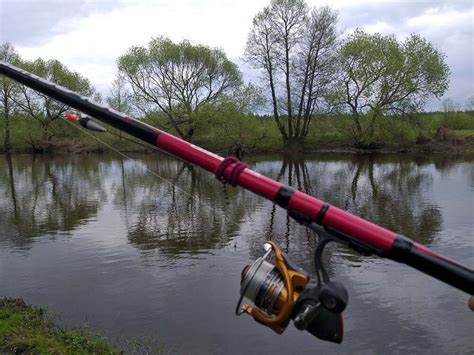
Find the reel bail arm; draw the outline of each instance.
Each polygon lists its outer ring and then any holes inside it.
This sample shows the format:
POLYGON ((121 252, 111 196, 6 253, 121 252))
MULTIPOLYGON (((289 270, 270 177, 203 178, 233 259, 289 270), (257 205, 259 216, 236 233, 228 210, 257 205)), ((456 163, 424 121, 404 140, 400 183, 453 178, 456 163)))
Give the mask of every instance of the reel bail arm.
POLYGON ((286 254, 282 252, 274 242, 269 241, 264 244, 265 254, 243 269, 240 296, 236 310, 236 314, 248 313, 258 322, 270 328, 279 334, 283 333, 292 318, 297 329, 306 330, 318 338, 338 343, 342 342, 343 334, 343 326, 342 313, 346 307, 348 300, 348 293, 340 282, 331 281, 324 267, 322 256, 325 247, 332 239, 325 236, 319 236, 319 242, 314 254, 314 259, 317 277, 317 284, 308 286, 309 276, 305 272, 293 265, 286 254), (274 265, 266 260, 272 250, 274 254, 274 265), (253 306, 247 304, 241 305, 244 297, 254 302, 253 306))

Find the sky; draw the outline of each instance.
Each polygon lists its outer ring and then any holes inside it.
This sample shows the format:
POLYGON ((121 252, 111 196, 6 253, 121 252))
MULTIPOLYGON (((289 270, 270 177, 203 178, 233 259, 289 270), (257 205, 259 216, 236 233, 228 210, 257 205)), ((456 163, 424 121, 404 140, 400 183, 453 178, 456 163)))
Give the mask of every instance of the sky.
MULTIPOLYGON (((166 0, 144 1, 118 0, 0 0, 0 43, 10 42, 24 59, 33 59, 40 57, 47 59, 57 59, 89 79, 103 95, 107 95, 117 70, 116 59, 134 45, 146 45, 151 38, 161 35, 176 41, 187 39, 193 42, 223 49, 229 58, 238 64, 243 72, 245 79, 254 81, 257 76, 242 60, 245 44, 253 16, 267 5, 271 0, 166 0)), ((394 34, 401 40, 411 33, 419 33, 447 55, 447 62, 451 70, 451 85, 445 96, 451 98, 458 106, 464 106, 468 98, 474 94, 474 2, 470 0, 436 1, 395 1, 345 0, 323 1, 306 0, 309 6, 328 5, 339 11, 339 29, 343 38, 359 26, 371 33, 394 34)), ((442 104, 438 101, 429 104, 431 109, 439 109, 442 104)))

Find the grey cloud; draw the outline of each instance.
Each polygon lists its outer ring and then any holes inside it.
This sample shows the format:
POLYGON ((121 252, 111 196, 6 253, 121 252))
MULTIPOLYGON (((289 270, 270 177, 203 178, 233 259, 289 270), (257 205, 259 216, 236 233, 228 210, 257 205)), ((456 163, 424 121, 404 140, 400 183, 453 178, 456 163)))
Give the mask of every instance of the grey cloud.
POLYGON ((53 35, 64 32, 71 27, 70 20, 79 17, 84 17, 96 12, 106 12, 123 5, 116 1, 102 1, 72 0, 68 1, 60 0, 0 0, 0 42, 10 42, 17 46, 32 46, 39 45, 48 40, 53 35))
MULTIPOLYGON (((409 19, 422 15, 432 10, 439 9, 442 14, 451 11, 463 13, 472 10, 473 6, 472 1, 429 1, 419 2, 404 2, 372 3, 342 8, 340 12, 340 28, 346 31, 358 27, 362 27, 380 22, 388 24, 397 35, 404 36, 414 31, 419 33, 447 55, 447 62, 451 71, 451 85, 445 96, 452 98, 460 104, 464 104, 468 97, 474 94, 473 79, 474 75, 473 70, 473 29, 472 22, 458 23, 440 26, 440 24, 434 23, 426 28, 414 28, 407 25, 409 19)), ((440 102, 433 100, 428 104, 427 109, 439 109, 440 102)))
MULTIPOLYGON (((350 5, 339 9, 339 27, 347 36, 351 30, 358 27, 364 27, 378 23, 386 23, 391 27, 390 31, 402 38, 416 29, 407 25, 409 19, 422 15, 430 10, 441 9, 442 13, 453 11, 464 13, 471 10, 473 6, 471 1, 415 1, 405 2, 398 1, 385 3, 377 2, 350 5)), ((447 56, 446 60, 451 70, 450 86, 445 96, 451 98, 460 105, 464 105, 467 99, 474 94, 474 77, 473 68, 474 58, 473 31, 472 22, 454 23, 442 26, 434 23, 428 28, 416 28, 417 32, 431 42, 447 56)), ((259 83, 258 71, 253 70, 241 60, 236 60, 243 73, 246 80, 259 83)), ((439 100, 433 99, 427 104, 426 109, 431 110, 439 109, 441 104, 439 100)))
MULTIPOLYGON (((444 53, 446 54, 446 61, 450 68, 451 73, 450 78, 450 86, 445 96, 450 97, 463 106, 467 98, 474 94, 474 88, 473 84, 474 78, 473 65, 474 61, 473 52, 473 31, 472 26, 468 23, 464 24, 460 24, 455 24, 451 27, 447 26, 442 28, 438 28, 434 27, 421 33, 426 38, 430 41, 444 53)), ((440 107, 434 107, 437 109, 440 107)))
MULTIPOLYGON (((348 31, 356 27, 363 27, 381 22, 386 23, 391 27, 390 31, 402 37, 413 31, 419 32, 443 52, 447 54, 447 62, 451 69, 451 86, 447 95, 457 101, 462 102, 474 93, 473 82, 473 31, 472 22, 457 23, 441 27, 436 22, 427 28, 416 28, 407 26, 407 21, 411 18, 422 15, 431 9, 441 9, 443 13, 450 11, 466 12, 471 10, 473 6, 471 1, 401 1, 383 2, 358 3, 354 1, 353 5, 345 6, 339 10, 339 29, 348 31)), ((94 13, 102 13, 129 6, 117 0, 0 0, 0 43, 7 41, 18 47, 32 47, 39 46, 49 40, 54 34, 67 33, 73 25, 70 20, 88 16, 94 13)), ((242 62, 238 61, 247 79, 258 82, 258 72, 251 69, 242 62)), ((187 0, 186 5, 198 9, 205 6, 204 2, 187 0)), ((106 65, 113 65, 110 58, 93 58, 94 62, 102 62, 106 65)), ((162 0, 159 5, 165 8, 173 6, 174 0, 162 0)), ((80 63, 84 59, 78 56, 77 59, 80 63)), ((247 36, 246 32, 241 36, 247 36)))
POLYGON ((410 1, 376 2, 366 3, 359 5, 356 3, 352 6, 344 8, 340 11, 340 20, 343 25, 351 28, 377 22, 385 22, 394 26, 399 26, 407 19, 418 16, 431 9, 442 9, 442 11, 447 11, 451 10, 460 11, 470 10, 472 7, 472 3, 470 0, 466 1, 453 1, 446 0, 442 1, 410 1))

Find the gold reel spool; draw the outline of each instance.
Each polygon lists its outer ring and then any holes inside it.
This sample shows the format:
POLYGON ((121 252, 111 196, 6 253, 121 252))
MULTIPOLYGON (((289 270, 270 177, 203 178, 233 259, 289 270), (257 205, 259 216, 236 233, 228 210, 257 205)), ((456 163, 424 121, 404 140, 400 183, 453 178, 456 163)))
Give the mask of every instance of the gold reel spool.
POLYGON ((236 310, 236 314, 248 313, 257 321, 269 327, 280 335, 285 330, 290 320, 293 307, 301 292, 308 282, 309 278, 305 272, 293 266, 273 241, 267 241, 264 246, 265 254, 253 263, 245 267, 242 273, 240 297, 236 310), (274 252, 274 264, 265 260, 272 251, 274 252), (244 297, 252 301, 254 306, 246 304, 240 306, 244 297))

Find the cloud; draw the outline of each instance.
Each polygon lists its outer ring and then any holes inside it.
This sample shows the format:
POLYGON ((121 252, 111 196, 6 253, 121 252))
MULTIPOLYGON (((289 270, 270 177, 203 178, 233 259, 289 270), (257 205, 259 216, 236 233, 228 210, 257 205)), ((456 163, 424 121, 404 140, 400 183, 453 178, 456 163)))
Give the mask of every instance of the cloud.
MULTIPOLYGON (((346 34, 351 32, 358 27, 364 27, 366 31, 373 33, 378 32, 384 34, 395 33, 400 40, 412 33, 417 33, 424 37, 447 56, 447 62, 451 71, 451 85, 445 96, 454 99, 458 104, 463 105, 469 97, 474 94, 474 76, 473 69, 474 35, 473 31, 474 7, 471 1, 458 1, 367 1, 362 5, 358 2, 342 4, 340 8, 340 23, 346 34)), ((436 100, 432 100, 427 109, 439 109, 440 103, 436 100)))
MULTIPOLYGON (((451 84, 449 89, 445 96, 454 99, 459 105, 464 105, 468 98, 474 94, 474 68, 473 70, 474 57, 473 53, 474 49, 473 41, 474 33, 472 22, 474 18, 474 9, 471 7, 470 9, 458 10, 442 8, 437 8, 426 11, 418 16, 408 19, 405 24, 407 29, 411 32, 418 33, 429 40, 440 50, 447 55, 446 59, 451 71, 451 84)), ((439 109, 439 102, 436 108, 439 109)))
POLYGON ((76 0, 62 1, 64 0, 41 0, 37 1, 15 0, 2 0, 0 3, 0 39, 2 42, 7 41, 23 46, 32 46, 41 44, 48 40, 53 35, 71 30, 71 19, 87 16, 92 13, 104 13, 113 9, 120 5, 118 2, 110 1, 76 0))
MULTIPOLYGON (((127 2, 124 7, 116 6, 106 11, 87 11, 69 19, 67 27, 63 27, 63 31, 50 29, 49 33, 36 36, 35 45, 29 40, 23 39, 16 41, 17 36, 11 28, 2 40, 12 42, 24 58, 32 59, 40 56, 47 59, 55 58, 63 62, 72 69, 80 72, 91 79, 102 91, 113 80, 117 58, 133 45, 145 45, 152 37, 160 35, 169 37, 176 42, 185 39, 211 46, 223 48, 229 57, 237 57, 241 55, 246 41, 246 35, 253 15, 265 5, 262 0, 260 5, 257 0, 252 6, 242 7, 238 2, 224 1, 213 3, 213 6, 205 6, 199 1, 159 2, 161 3, 147 2, 143 3, 127 2)), ((24 21, 27 21, 30 14, 26 13, 24 21)), ((61 27, 61 21, 54 26, 61 27)))
MULTIPOLYGON (((194 42, 222 48, 230 58, 240 58, 243 54, 247 36, 253 16, 271 1, 265 0, 232 1, 176 0, 147 1, 47 0, 34 1, 2 0, 0 4, 0 41, 12 43, 23 57, 30 59, 38 57, 58 59, 74 70, 78 71, 89 78, 102 93, 106 93, 115 75, 117 58, 133 45, 145 45, 153 36, 164 35, 177 42, 186 38, 194 42)), ((358 27, 364 27, 368 32, 395 33, 401 41, 410 33, 419 33, 426 38, 447 55, 447 60, 452 72, 451 87, 447 95, 460 103, 473 94, 473 34, 472 21, 474 17, 472 1, 350 1, 344 0, 322 1, 310 0, 308 5, 328 5, 339 10, 339 27, 346 35, 358 27)), ((247 68, 241 67, 253 79, 256 75, 247 68)))

